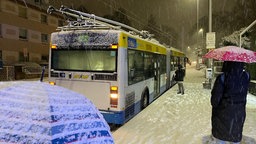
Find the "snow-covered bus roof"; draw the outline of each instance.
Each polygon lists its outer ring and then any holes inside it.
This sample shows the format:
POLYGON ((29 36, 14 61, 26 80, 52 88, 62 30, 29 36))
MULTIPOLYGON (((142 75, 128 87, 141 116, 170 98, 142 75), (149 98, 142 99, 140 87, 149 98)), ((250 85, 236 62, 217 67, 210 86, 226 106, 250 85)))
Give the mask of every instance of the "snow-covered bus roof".
POLYGON ((123 30, 110 30, 95 29, 91 30, 68 30, 56 32, 52 33, 51 38, 51 44, 56 46, 59 48, 64 49, 68 49, 72 47, 74 49, 83 49, 86 47, 100 46, 101 48, 106 47, 104 48, 109 48, 108 46, 115 44, 118 44, 118 47, 129 48, 134 49, 151 52, 162 54, 166 54, 166 50, 167 48, 155 40, 141 38, 141 36, 132 34, 123 30))

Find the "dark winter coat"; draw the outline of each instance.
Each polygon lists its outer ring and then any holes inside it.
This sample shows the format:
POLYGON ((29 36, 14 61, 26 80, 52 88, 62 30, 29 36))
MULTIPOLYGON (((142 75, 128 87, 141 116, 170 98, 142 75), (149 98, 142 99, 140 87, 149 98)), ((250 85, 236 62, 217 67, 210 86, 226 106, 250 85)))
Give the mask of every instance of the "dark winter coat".
POLYGON ((183 81, 184 79, 185 74, 185 70, 183 69, 181 65, 179 65, 177 70, 175 72, 175 81, 183 81))
POLYGON ((243 70, 244 63, 238 62, 224 62, 223 67, 223 73, 217 77, 212 90, 211 93, 212 117, 212 135, 217 138, 226 141, 236 142, 240 142, 242 138, 242 134, 244 122, 246 117, 246 100, 249 82, 250 80, 249 74, 243 70))

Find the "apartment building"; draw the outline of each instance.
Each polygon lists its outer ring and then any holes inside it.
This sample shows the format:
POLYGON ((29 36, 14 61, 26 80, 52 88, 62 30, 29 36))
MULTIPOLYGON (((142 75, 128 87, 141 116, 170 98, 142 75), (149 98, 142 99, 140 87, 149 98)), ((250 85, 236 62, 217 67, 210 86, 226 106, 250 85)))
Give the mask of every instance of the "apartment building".
POLYGON ((0 0, 0 81, 21 79, 35 77, 39 77, 42 69, 39 64, 47 65, 49 56, 49 46, 50 34, 55 31, 58 26, 62 26, 64 21, 62 16, 54 14, 52 15, 47 14, 47 9, 49 6, 49 0, 0 0))
POLYGON ((2 61, 4 66, 7 65, 12 65, 19 62, 32 62, 39 63, 48 61, 49 45, 50 34, 55 31, 58 26, 62 25, 63 21, 61 16, 47 14, 48 0, 1 0, 0 3, 0 58, 2 61))

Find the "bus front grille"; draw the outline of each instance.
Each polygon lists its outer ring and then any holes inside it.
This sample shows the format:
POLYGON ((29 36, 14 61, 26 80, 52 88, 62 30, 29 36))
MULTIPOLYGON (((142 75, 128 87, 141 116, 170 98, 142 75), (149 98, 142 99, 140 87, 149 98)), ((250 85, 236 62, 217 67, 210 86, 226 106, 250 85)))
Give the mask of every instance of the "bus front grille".
POLYGON ((51 71, 50 73, 51 77, 59 77, 59 73, 58 73, 51 71))

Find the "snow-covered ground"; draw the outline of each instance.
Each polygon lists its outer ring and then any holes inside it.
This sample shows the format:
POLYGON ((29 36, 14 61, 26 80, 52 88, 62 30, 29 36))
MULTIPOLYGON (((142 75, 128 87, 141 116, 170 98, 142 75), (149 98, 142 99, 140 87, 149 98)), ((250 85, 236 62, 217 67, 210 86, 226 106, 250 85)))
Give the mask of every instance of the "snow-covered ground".
MULTIPOLYGON (((195 70, 195 66, 188 66, 186 77, 184 82, 185 94, 181 95, 177 94, 178 87, 176 85, 165 93, 140 113, 117 130, 112 133, 116 144, 200 144, 204 138, 208 137, 211 133, 211 120, 210 89, 204 89, 202 84, 205 80, 205 74, 203 70, 195 70)), ((256 140, 256 97, 248 93, 247 102, 247 115, 243 131, 243 135, 250 138, 246 140, 256 140)))

